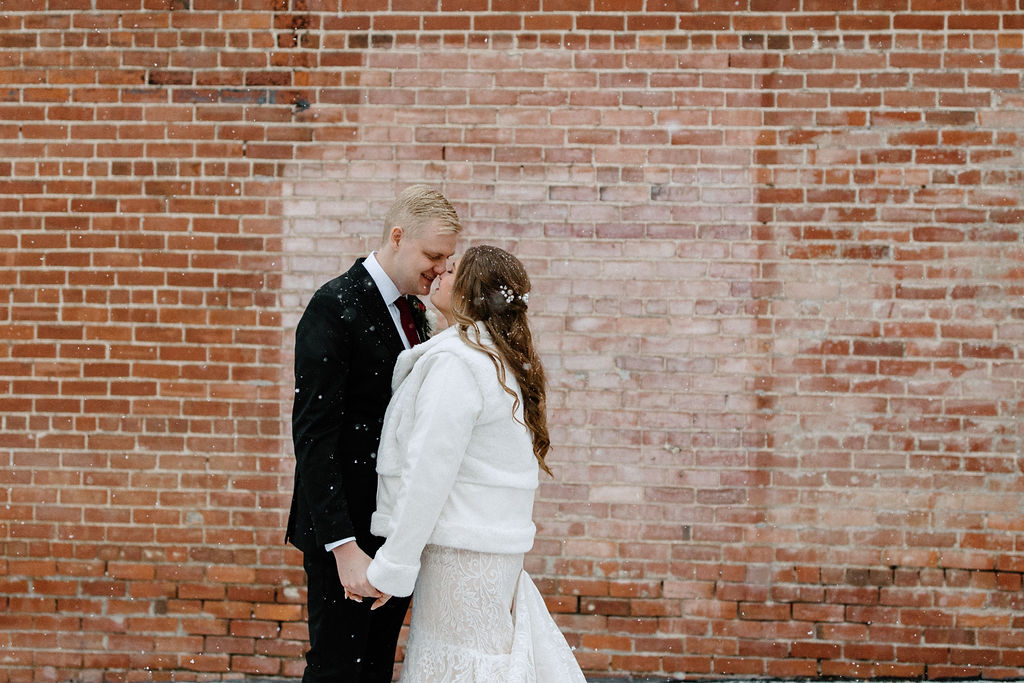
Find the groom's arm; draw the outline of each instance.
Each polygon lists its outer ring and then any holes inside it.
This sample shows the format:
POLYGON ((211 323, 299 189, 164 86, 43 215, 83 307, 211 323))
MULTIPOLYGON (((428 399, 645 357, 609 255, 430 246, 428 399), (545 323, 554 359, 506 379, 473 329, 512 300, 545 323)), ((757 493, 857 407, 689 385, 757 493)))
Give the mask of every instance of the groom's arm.
POLYGON ((316 542, 334 555, 340 581, 349 593, 376 598, 380 595, 366 580, 365 573, 371 558, 355 543, 355 531, 348 512, 348 502, 344 494, 338 449, 342 426, 339 417, 347 400, 346 387, 349 376, 352 336, 344 317, 334 304, 336 298, 320 295, 312 299, 297 327, 295 351, 295 394, 293 406, 293 437, 302 490, 312 515, 316 542))
POLYGON ((292 432, 302 495, 311 514, 315 541, 323 547, 330 543, 354 536, 355 530, 350 518, 342 481, 341 459, 338 451, 341 428, 339 417, 343 412, 346 399, 346 388, 350 367, 351 336, 334 297, 317 293, 309 303, 297 327, 295 349, 295 390, 292 418, 292 432))

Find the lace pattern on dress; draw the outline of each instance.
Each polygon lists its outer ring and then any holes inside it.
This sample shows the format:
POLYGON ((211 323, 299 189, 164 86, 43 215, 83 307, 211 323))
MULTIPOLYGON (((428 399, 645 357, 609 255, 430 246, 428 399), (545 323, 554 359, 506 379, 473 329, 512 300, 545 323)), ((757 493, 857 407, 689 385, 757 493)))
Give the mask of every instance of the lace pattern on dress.
POLYGON ((523 567, 523 554, 492 554, 428 545, 424 551, 414 594, 409 640, 400 680, 405 683, 472 682, 500 683, 583 682, 584 678, 567 644, 547 610, 539 593, 523 567))

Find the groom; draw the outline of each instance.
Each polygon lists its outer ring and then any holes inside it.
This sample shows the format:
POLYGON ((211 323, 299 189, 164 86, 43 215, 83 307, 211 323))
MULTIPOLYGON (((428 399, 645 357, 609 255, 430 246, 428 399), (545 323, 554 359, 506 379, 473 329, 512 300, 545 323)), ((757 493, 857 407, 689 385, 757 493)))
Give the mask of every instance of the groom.
POLYGON ((383 608, 370 611, 371 600, 345 600, 345 594, 375 598, 380 596, 365 579, 366 567, 383 540, 370 534, 370 517, 376 504, 376 454, 385 412, 391 395, 390 383, 397 355, 429 334, 422 305, 414 295, 428 294, 434 277, 444 272, 461 226, 455 210, 441 193, 421 184, 402 191, 387 214, 380 248, 322 287, 311 298, 297 326, 295 350, 295 390, 292 425, 296 462, 293 496, 285 540, 301 550, 306 573, 310 648, 307 654, 303 683, 386 683, 392 680, 397 639, 410 601, 392 598, 383 608))

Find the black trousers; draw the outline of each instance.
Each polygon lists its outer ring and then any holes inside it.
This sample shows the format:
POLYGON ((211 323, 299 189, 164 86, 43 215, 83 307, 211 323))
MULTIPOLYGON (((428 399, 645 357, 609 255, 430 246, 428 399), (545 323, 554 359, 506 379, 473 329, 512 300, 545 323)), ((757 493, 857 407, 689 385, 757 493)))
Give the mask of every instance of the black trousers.
POLYGON ((304 554, 304 566, 307 576, 307 593, 310 648, 306 655, 306 665, 302 683, 388 683, 392 681, 397 642, 411 598, 391 598, 384 606, 372 612, 369 608, 373 601, 367 597, 362 603, 345 599, 344 590, 338 578, 336 562, 332 553, 326 552, 319 554, 304 554))

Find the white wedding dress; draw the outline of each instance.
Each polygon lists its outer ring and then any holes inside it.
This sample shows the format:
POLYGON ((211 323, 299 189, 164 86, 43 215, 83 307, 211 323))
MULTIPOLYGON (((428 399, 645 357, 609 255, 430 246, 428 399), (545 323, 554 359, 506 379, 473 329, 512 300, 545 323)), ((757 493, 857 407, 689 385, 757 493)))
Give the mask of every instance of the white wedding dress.
POLYGON ((585 679, 568 645, 549 613, 541 595, 523 567, 523 554, 492 554, 428 545, 424 550, 414 592, 409 640, 400 680, 404 683, 443 683, 448 682, 499 683, 583 683, 585 679))

